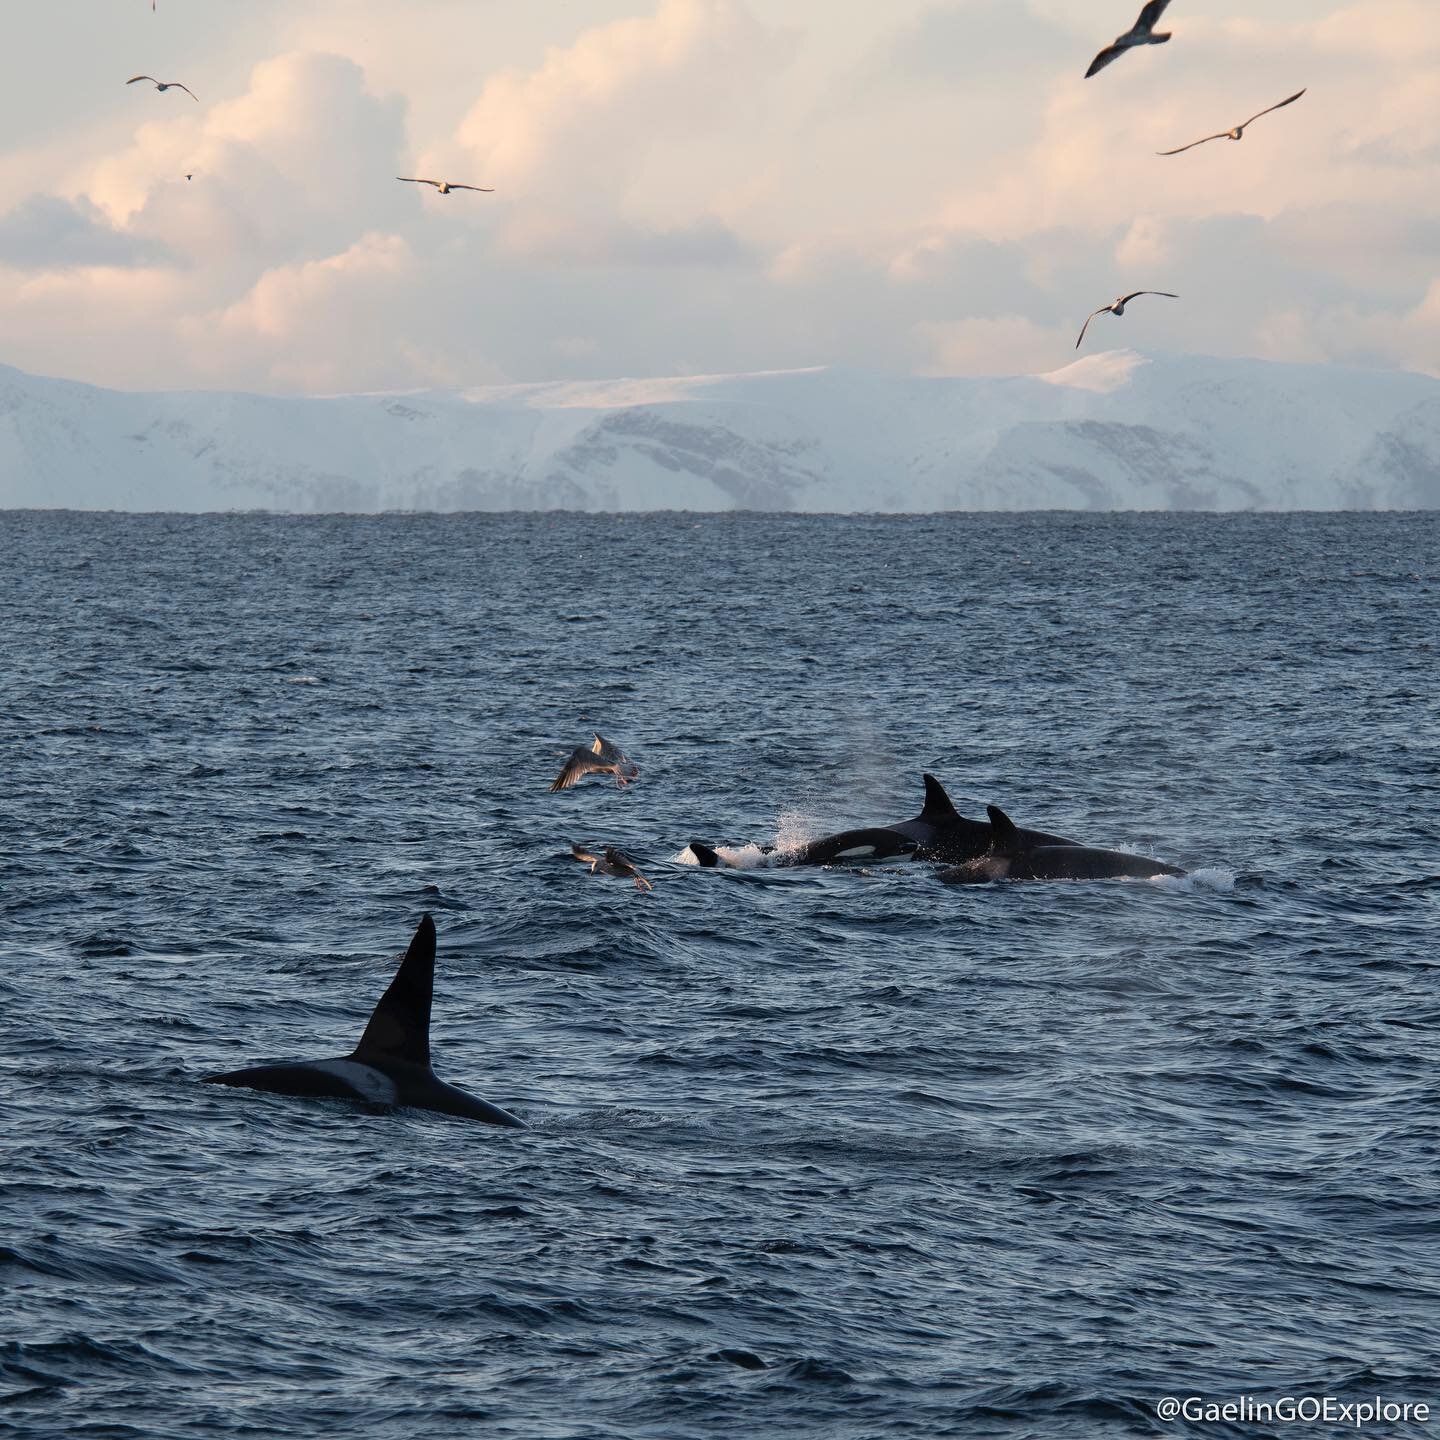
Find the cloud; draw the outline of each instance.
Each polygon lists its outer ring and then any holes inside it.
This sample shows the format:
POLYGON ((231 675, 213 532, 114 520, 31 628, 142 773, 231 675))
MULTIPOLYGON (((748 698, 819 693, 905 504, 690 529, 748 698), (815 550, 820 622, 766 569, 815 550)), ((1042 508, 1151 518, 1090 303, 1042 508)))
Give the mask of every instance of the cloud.
POLYGON ((130 146, 95 163, 84 183, 89 197, 119 225, 158 237, 201 260, 241 250, 267 264, 302 253, 325 253, 356 237, 358 215, 369 225, 387 223, 407 202, 392 178, 405 147, 403 100, 371 94, 362 71, 344 56, 289 52, 255 66, 246 93, 199 112, 140 126, 130 146), (189 185, 181 177, 193 171, 198 179, 189 185))
POLYGON ((366 234, 340 254, 266 271, 243 298, 223 310, 186 320, 182 330, 192 344, 197 364, 208 365, 206 357, 218 352, 227 366, 240 354, 272 384, 310 391, 406 384, 413 380, 414 359, 424 351, 406 336, 403 321, 410 309, 416 258, 404 238, 377 232, 366 234))
POLYGON ((86 266, 59 270, 27 271, 0 269, 0 332, 6 336, 5 361, 32 371, 128 388, 184 385, 191 372, 175 352, 172 333, 164 319, 194 303, 197 281, 193 273, 162 268, 125 269, 116 267, 86 266))
POLYGON ((538 210, 514 217, 503 226, 498 240, 501 253, 547 263, 581 264, 594 267, 615 266, 643 268, 705 266, 730 267, 750 262, 748 247, 734 231, 712 216, 668 227, 618 221, 578 226, 568 213, 538 210))
POLYGON ((1440 280, 1412 307, 1379 310, 1353 302, 1324 306, 1301 304, 1267 314, 1256 338, 1256 350, 1267 358, 1313 363, 1326 362, 1365 368, 1401 368, 1440 377, 1440 280))
POLYGON ((73 201, 56 195, 35 195, 0 219, 0 262, 22 269, 62 269, 82 266, 137 267, 174 263, 167 246, 152 238, 128 234, 113 227, 102 211, 85 197, 73 201))
POLYGON ((586 31, 567 47, 551 49, 537 68, 504 70, 489 79, 459 126, 452 145, 436 149, 437 163, 446 164, 452 152, 499 192, 582 220, 598 214, 642 220, 656 230, 693 225, 716 211, 715 195, 743 172, 743 159, 764 109, 764 93, 793 52, 793 38, 762 25, 741 0, 662 0, 653 14, 622 19, 586 31))
POLYGON ((919 81, 951 88, 961 85, 1001 86, 1013 90, 1029 75, 1056 70, 1074 62, 1078 50, 1074 35, 1039 15, 1026 0, 961 0, 957 3, 938 4, 898 27, 869 72, 895 84, 912 85, 919 81))
POLYGON ((1303 269, 1312 277, 1341 282, 1357 297, 1367 294, 1389 303, 1408 301, 1426 290, 1437 271, 1437 259, 1440 255, 1440 207, 1411 212, 1395 207, 1380 207, 1339 199, 1284 211, 1270 223, 1273 244, 1286 265, 1303 269))
POLYGON ((1334 53, 1348 60, 1358 56, 1370 56, 1404 64, 1418 61, 1431 66, 1440 56, 1440 14, 1429 0, 1368 0, 1363 4, 1351 5, 1317 21, 1314 27, 1314 45, 1317 50, 1334 53))
MULTIPOLYGON (((1183 298, 1108 324, 1099 343, 1426 367, 1440 347, 1440 160, 1434 92, 1440 11, 1425 0, 1218 0, 1176 22, 1176 40, 1084 81, 1084 64, 1120 22, 1096 33, 1090 0, 893 0, 885 6, 835 6, 825 0, 594 0, 572 7, 477 7, 472 0, 317 0, 302 13, 272 2, 245 21, 245 39, 191 72, 203 106, 145 104, 122 92, 0 149, 6 193, 29 197, 0 219, 0 360, 106 383, 309 390, 835 364, 918 371, 1049 370, 1066 363, 1083 316, 1128 288, 1174 289, 1183 298), (1152 153, 1239 120, 1304 84, 1310 94, 1246 136, 1168 160, 1152 153), (426 173, 497 187, 496 194, 439 197, 391 178, 426 173)), ((70 43, 51 7, 31 7, 20 22, 70 43)))
POLYGON ((924 374, 969 376, 1046 373, 1068 362, 1067 348, 1073 347, 1074 337, 1068 325, 1041 326, 1022 315, 1011 314, 990 318, 972 318, 950 322, 923 322, 915 328, 929 359, 922 367, 924 374))

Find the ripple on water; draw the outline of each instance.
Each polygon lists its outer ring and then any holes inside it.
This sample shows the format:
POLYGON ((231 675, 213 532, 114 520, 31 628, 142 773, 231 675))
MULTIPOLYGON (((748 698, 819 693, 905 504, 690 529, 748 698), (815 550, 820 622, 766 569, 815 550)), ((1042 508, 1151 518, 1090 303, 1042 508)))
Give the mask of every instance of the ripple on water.
POLYGON ((6 803, 0 806, 0 1283, 0 1430, 28 1436, 726 1436, 1091 1436, 1156 1432, 1160 1396, 1312 1393, 1435 1400, 1436 1080, 1433 595, 1424 586, 1440 536, 1434 516, 644 516, 137 517, 3 513, 6 803), (974 815, 992 801, 1034 823, 1186 864, 1186 878, 1115 884, 941 886, 924 866, 824 872, 767 869, 765 848, 912 813, 927 769, 974 815), (525 1133, 200 1086, 204 1073, 255 1059, 347 1054, 422 910, 440 923, 433 1039, 439 1073, 526 1116, 525 1133), (556 756, 601 727, 642 765, 640 783, 547 794, 556 756), (589 875, 567 857, 574 842, 622 845, 656 882, 653 896, 589 875), (689 841, 719 844, 737 870, 698 870, 689 841))

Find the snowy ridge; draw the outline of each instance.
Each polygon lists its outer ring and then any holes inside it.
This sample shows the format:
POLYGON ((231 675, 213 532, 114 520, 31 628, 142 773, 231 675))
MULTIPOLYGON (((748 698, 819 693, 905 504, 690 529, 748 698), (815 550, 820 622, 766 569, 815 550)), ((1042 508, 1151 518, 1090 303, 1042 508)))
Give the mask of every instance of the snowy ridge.
POLYGON ((925 379, 823 369, 729 376, 519 385, 462 391, 304 399, 210 392, 123 393, 0 368, 0 508, 336 511, 756 509, 818 512, 1060 509, 1233 510, 1426 509, 1440 507, 1440 381, 1420 375, 1117 351, 1092 355, 1050 375, 1009 378, 925 379))

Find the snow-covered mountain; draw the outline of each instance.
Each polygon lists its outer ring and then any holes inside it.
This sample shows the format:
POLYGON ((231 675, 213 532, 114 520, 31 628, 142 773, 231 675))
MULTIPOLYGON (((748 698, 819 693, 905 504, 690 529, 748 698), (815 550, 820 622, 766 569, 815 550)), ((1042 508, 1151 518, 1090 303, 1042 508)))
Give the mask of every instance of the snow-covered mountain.
POLYGON ((524 385, 465 391, 295 399, 212 392, 122 393, 0 368, 0 508, 338 511, 519 509, 889 511, 1072 509, 1376 509, 1440 507, 1440 381, 1420 375, 1191 357, 1149 358, 1119 350, 1088 357, 1052 374, 1018 378, 920 379, 831 370, 658 380, 524 385))

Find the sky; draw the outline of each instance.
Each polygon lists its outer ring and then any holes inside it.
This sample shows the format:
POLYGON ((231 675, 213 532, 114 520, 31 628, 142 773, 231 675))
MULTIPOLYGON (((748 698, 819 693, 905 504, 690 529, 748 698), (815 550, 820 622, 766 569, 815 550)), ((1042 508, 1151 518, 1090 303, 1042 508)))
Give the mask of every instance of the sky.
POLYGON ((836 366, 919 375, 1036 373, 1068 364, 1084 316, 1126 289, 1178 291, 1095 321, 1089 345, 1440 372, 1440 3, 1418 0, 1174 0, 1164 22, 1175 38, 1083 79, 1093 53, 1133 22, 1138 0, 404 0, 157 0, 54 0, 10 8, 0 76, 0 364, 126 389, 219 388, 293 394, 836 366), (1154 153, 1230 126, 1305 86, 1303 100, 1259 122, 1240 145, 1223 140, 1166 160, 1154 153), (495 194, 439 194, 395 181, 402 174, 495 186, 495 194), (200 101, 123 82, 136 71, 187 83, 200 101))

